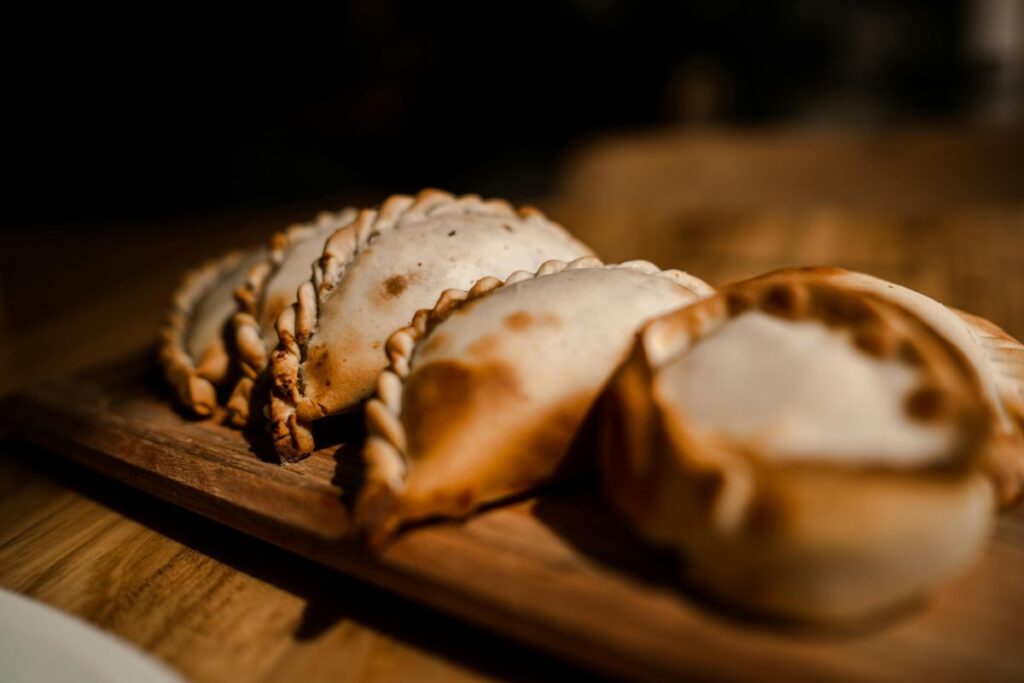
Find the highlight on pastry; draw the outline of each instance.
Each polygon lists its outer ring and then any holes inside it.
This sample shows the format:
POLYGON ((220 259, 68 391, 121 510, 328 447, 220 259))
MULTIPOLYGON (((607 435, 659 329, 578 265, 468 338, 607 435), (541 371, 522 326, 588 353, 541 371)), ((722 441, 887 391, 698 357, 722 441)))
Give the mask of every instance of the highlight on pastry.
POLYGON ((277 346, 278 340, 275 325, 277 318, 282 311, 294 304, 297 289, 301 283, 309 279, 313 263, 321 256, 325 242, 335 231, 356 218, 357 209, 347 208, 337 212, 322 212, 312 222, 294 225, 272 237, 265 257, 250 268, 245 279, 235 292, 238 310, 233 319, 233 333, 238 355, 240 374, 227 405, 230 423, 241 428, 253 418, 261 417, 267 391, 259 392, 253 397, 253 386, 266 376, 270 352, 277 346), (257 409, 250 416, 251 408, 257 409))
POLYGON ((503 200, 484 200, 475 195, 456 196, 436 190, 426 190, 413 197, 396 194, 376 209, 366 209, 327 240, 321 259, 315 264, 311 278, 300 286, 294 306, 283 311, 277 322, 279 344, 271 358, 272 390, 270 400, 271 432, 278 454, 287 461, 302 458, 315 449, 310 425, 317 419, 356 408, 372 393, 377 375, 388 365, 384 345, 390 333, 408 323, 417 309, 433 305, 439 293, 450 288, 469 288, 479 277, 504 276, 517 270, 534 270, 549 259, 571 259, 591 255, 591 250, 533 208, 514 209, 503 200))
POLYGON ((386 345, 391 367, 379 375, 376 397, 367 404, 366 480, 356 508, 356 523, 376 542, 385 539, 404 523, 435 517, 461 517, 488 503, 532 489, 555 476, 596 397, 628 352, 638 328, 648 319, 711 295, 711 286, 681 271, 662 271, 646 261, 603 266, 595 257, 568 262, 548 261, 535 272, 518 271, 502 282, 494 278, 481 279, 469 291, 447 290, 432 309, 417 312, 411 325, 392 334, 386 345))
POLYGON ((236 309, 234 291, 245 278, 250 268, 264 257, 263 249, 247 251, 234 251, 206 263, 187 273, 172 298, 172 304, 160 334, 158 357, 166 379, 171 385, 181 405, 200 417, 211 415, 218 403, 218 392, 229 386, 235 377, 234 346, 230 339, 229 323, 236 309))
POLYGON ((982 469, 985 447, 998 427, 998 415, 974 366, 962 350, 909 308, 836 279, 818 277, 814 271, 791 270, 725 287, 717 295, 649 323, 602 399, 601 470, 609 499, 644 539, 679 553, 688 580, 741 609, 801 620, 848 620, 871 615, 917 595, 966 567, 979 553, 991 526, 994 492, 982 469))

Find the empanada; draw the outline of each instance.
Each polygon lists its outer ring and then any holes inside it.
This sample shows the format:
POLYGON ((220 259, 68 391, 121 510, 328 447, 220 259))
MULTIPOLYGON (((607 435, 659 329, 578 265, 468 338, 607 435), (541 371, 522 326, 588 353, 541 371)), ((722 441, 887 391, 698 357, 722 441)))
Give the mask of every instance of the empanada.
MULTIPOLYGON (((251 268, 242 284, 235 292, 239 311, 233 318, 234 334, 241 373, 227 406, 230 420, 236 426, 244 426, 249 422, 251 394, 254 382, 266 371, 270 352, 277 346, 278 340, 275 325, 277 318, 282 311, 294 304, 297 289, 301 283, 309 279, 313 264, 322 254, 325 242, 337 229, 353 221, 358 213, 355 209, 350 208, 335 212, 325 212, 309 223, 295 225, 273 236, 266 257, 251 268)), ((259 400, 264 401, 266 397, 260 395, 259 400)))
POLYGON ((366 480, 357 507, 357 523, 375 539, 385 538, 403 523, 436 516, 463 517, 483 504, 526 491, 550 479, 562 463, 591 405, 632 344, 637 329, 646 320, 709 295, 713 290, 705 282, 678 271, 661 271, 645 261, 604 266, 594 257, 570 262, 548 261, 536 273, 516 272, 504 282, 485 277, 468 291, 448 290, 431 310, 418 311, 411 326, 394 333, 386 343, 391 367, 380 375, 376 398, 367 404, 366 480))
POLYGON ((839 620, 866 616, 917 594, 965 567, 978 553, 991 526, 994 492, 982 469, 983 450, 997 424, 997 415, 973 366, 961 350, 914 313, 893 301, 809 271, 791 270, 725 287, 715 296, 649 323, 602 399, 601 469, 608 496, 643 538, 678 551, 690 578, 716 595, 745 609, 796 619, 839 620))
POLYGON ((534 209, 515 210, 503 200, 485 201, 474 195, 459 197, 429 189, 416 197, 392 196, 377 210, 363 210, 355 221, 335 233, 327 242, 312 279, 300 285, 295 306, 282 312, 277 325, 280 342, 272 357, 271 430, 278 453, 287 461, 305 456, 314 448, 310 425, 317 419, 354 408, 372 393, 376 376, 388 364, 383 345, 390 333, 408 323, 417 309, 432 305, 445 288, 468 288, 479 278, 492 275, 502 277, 521 269, 534 269, 549 258, 572 259, 592 253, 588 248, 534 209))
POLYGON ((234 291, 245 278, 250 268, 264 257, 264 249, 255 249, 247 252, 236 251, 210 261, 187 273, 175 293, 165 326, 161 329, 158 356, 166 378, 173 387, 180 402, 197 415, 206 416, 211 414, 217 404, 217 390, 228 385, 234 379, 233 345, 229 337, 229 323, 236 309, 234 291))

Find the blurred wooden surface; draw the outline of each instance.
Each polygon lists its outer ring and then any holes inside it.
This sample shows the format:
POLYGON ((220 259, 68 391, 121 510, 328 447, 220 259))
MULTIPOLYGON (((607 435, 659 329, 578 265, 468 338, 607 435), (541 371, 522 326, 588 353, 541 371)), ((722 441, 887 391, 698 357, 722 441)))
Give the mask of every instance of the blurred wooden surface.
MULTIPOLYGON (((719 282, 785 265, 827 263, 862 269, 895 280, 992 319, 1017 336, 1024 336, 1024 157, 1021 134, 932 131, 927 133, 649 133, 595 145, 576 156, 566 170, 563 190, 539 204, 610 260, 645 258, 719 282)), ((12 441, 2 441, 0 454, 0 584, 45 600, 126 637, 197 680, 450 680, 487 678, 538 679, 579 675, 557 662, 504 642, 73 468, 12 441)), ((180 269, 224 247, 256 242, 286 223, 338 205, 334 202, 280 209, 95 226, 39 226, 21 230, 0 249, 0 390, 25 385, 134 350, 149 343, 180 269)), ((1001 578, 1020 591, 1019 576, 1001 578)), ((1001 632, 998 618, 992 617, 993 638, 1001 632)))

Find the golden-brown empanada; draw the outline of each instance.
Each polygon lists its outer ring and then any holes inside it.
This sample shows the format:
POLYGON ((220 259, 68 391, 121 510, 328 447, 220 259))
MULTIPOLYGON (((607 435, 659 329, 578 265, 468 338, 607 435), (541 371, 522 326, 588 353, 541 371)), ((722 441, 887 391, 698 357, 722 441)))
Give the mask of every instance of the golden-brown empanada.
POLYGON ((314 420, 354 408, 372 393, 376 377, 388 363, 383 346, 389 334, 407 323, 418 309, 432 305, 441 291, 450 288, 467 288, 483 276, 503 277, 520 269, 535 269, 547 259, 572 259, 592 253, 589 249, 535 209, 515 210, 503 200, 485 201, 474 195, 458 197, 435 190, 425 190, 415 197, 392 196, 377 210, 363 210, 355 221, 335 233, 327 242, 312 279, 300 286, 295 306, 284 311, 278 319, 279 346, 272 357, 271 431, 278 452, 286 461, 306 456, 314 447, 310 426, 314 420))
MULTIPOLYGON (((233 320, 235 343, 238 351, 241 375, 227 404, 230 421, 236 426, 244 426, 249 422, 253 385, 267 368, 270 351, 277 347, 278 340, 275 325, 279 313, 294 304, 297 290, 300 284, 309 279, 313 264, 322 254, 325 242, 335 231, 356 218, 357 209, 350 208, 335 212, 323 212, 312 222, 292 226, 272 237, 266 257, 250 269, 244 281, 235 293, 239 309, 233 320)), ((262 416, 261 405, 256 405, 257 413, 254 417, 262 416)), ((267 396, 260 395, 257 401, 264 402, 267 396)))
POLYGON ((217 404, 217 390, 230 384, 234 377, 233 346, 229 337, 231 319, 236 309, 234 291, 245 278, 250 268, 265 256, 262 248, 246 252, 236 251, 204 264, 186 274, 174 295, 165 326, 161 329, 158 356, 165 375, 181 403, 197 415, 209 417, 217 404))
POLYGON ((605 267, 594 257, 570 262, 548 261, 536 273, 516 272, 504 282, 485 277, 468 291, 447 290, 432 310, 418 311, 411 326, 392 334, 386 346, 392 366, 379 377, 377 395, 367 406, 366 482, 357 507, 357 522, 372 536, 382 540, 404 522, 439 516, 463 517, 483 504, 526 491, 550 479, 561 465, 591 405, 632 344, 637 329, 645 320, 708 295, 713 291, 705 282, 678 271, 661 271, 645 261, 605 267))
POLYGON ((717 295, 648 324, 602 400, 601 462, 604 484, 610 498, 643 538, 678 551, 689 578, 740 608, 798 619, 839 620, 866 616, 917 594, 960 570, 978 555, 991 526, 994 492, 980 465, 998 419, 974 368, 961 350, 909 309, 880 296, 807 271, 793 270, 725 287, 717 295))

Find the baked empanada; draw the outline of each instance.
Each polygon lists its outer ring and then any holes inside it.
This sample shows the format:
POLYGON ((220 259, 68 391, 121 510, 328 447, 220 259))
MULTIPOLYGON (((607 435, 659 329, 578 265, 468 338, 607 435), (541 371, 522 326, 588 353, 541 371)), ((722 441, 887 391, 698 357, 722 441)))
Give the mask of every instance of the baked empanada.
POLYGON ((388 364, 383 346, 391 332, 407 324, 417 309, 433 305, 439 293, 448 288, 468 288, 481 276, 504 276, 521 269, 534 269, 548 259, 572 259, 592 253, 588 248, 534 209, 514 210, 508 203, 498 200, 485 201, 474 195, 459 197, 429 189, 414 197, 392 196, 377 210, 363 210, 354 222, 336 232, 327 242, 312 279, 300 285, 295 306, 282 312, 277 325, 280 342, 272 357, 271 431, 278 452, 286 461, 306 456, 314 447, 310 426, 317 419, 354 408, 372 393, 377 374, 388 364))
POLYGON ((217 390, 229 385, 235 371, 232 355, 229 324, 236 307, 234 292, 254 264, 263 258, 265 252, 261 248, 246 252, 236 251, 204 264, 186 274, 174 295, 165 326, 161 331, 158 356, 166 378, 173 387, 180 402, 197 415, 209 416, 217 404, 217 390))
POLYGON ((372 538, 383 539, 405 522, 439 516, 462 517, 484 504, 526 491, 550 479, 562 463, 591 405, 633 343, 636 331, 645 320, 708 295, 713 291, 705 282, 678 271, 661 271, 645 261, 605 267, 594 257, 570 262, 548 261, 536 273, 516 272, 503 283, 493 277, 480 280, 470 291, 447 290, 432 310, 419 310, 410 326, 393 334, 386 345, 391 367, 379 376, 377 397, 367 404, 366 480, 357 505, 357 522, 372 538))
MULTIPOLYGON (((805 280, 815 280, 872 293, 903 306, 921 318, 956 347, 968 358, 979 377, 985 393, 997 413, 997 427, 986 448, 985 465, 996 487, 997 496, 1002 506, 1009 506, 1019 499, 1024 488, 1024 346, 997 326, 985 319, 950 308, 916 291, 866 274, 835 268, 816 267, 799 269, 800 277, 805 280)), ((791 271, 763 275, 759 279, 774 279, 791 271)))
POLYGON ((998 419, 975 369, 962 351, 915 313, 890 300, 809 271, 791 270, 725 287, 717 295, 650 323, 602 398, 601 469, 608 496, 643 538, 678 551, 691 580, 741 608, 801 620, 842 620, 869 615, 915 595, 965 567, 979 552, 990 528, 995 494, 981 467, 983 452, 998 419))
POLYGON ((313 264, 322 254, 325 242, 337 229, 353 221, 358 213, 355 209, 350 208, 337 212, 323 212, 312 222, 295 225, 273 236, 266 257, 251 268, 244 281, 235 293, 239 311, 234 317, 234 335, 241 373, 227 406, 231 423, 240 427, 248 423, 250 416, 250 404, 253 385, 267 368, 270 352, 277 346, 278 340, 275 325, 277 318, 282 311, 294 304, 297 289, 301 283, 309 279, 313 264))

